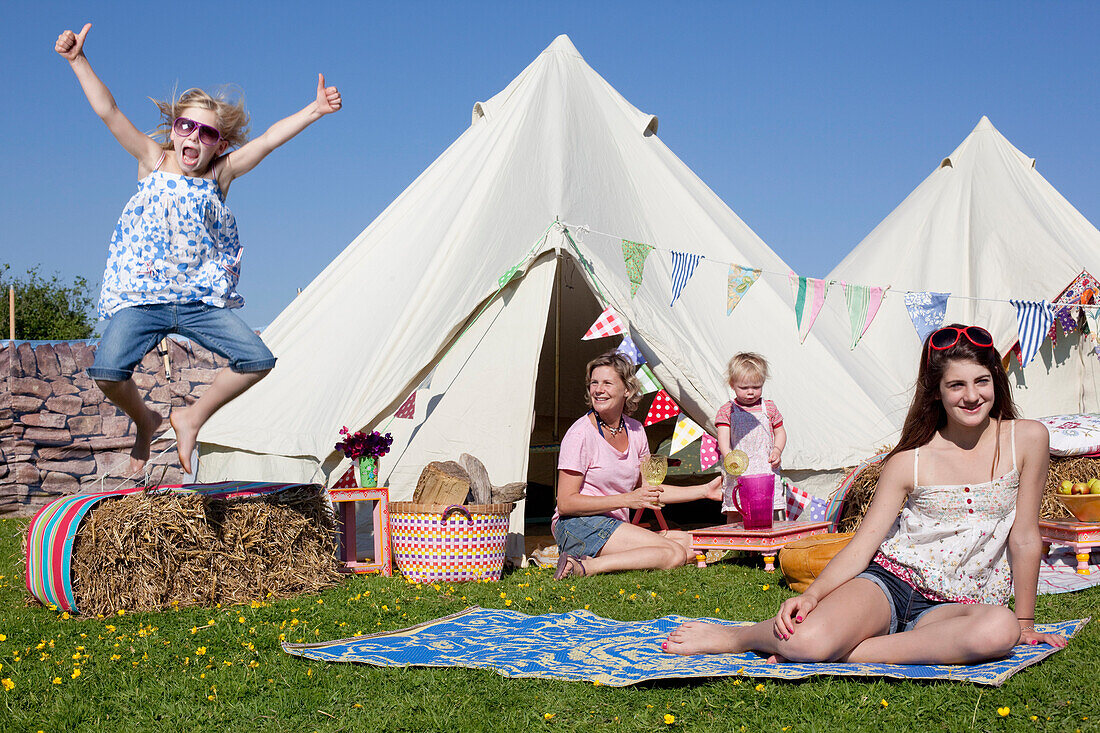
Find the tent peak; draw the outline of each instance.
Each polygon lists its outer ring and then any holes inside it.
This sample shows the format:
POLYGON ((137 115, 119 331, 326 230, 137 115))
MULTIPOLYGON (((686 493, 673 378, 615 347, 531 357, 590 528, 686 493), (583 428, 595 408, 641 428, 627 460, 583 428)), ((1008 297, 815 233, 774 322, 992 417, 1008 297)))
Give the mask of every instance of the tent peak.
POLYGON ((996 131, 996 129, 991 122, 987 116, 983 115, 975 127, 973 132, 992 130, 996 131))
POLYGON ((554 40, 542 53, 548 53, 552 52, 565 53, 576 56, 580 59, 581 55, 574 45, 568 35, 564 34, 560 34, 554 40))

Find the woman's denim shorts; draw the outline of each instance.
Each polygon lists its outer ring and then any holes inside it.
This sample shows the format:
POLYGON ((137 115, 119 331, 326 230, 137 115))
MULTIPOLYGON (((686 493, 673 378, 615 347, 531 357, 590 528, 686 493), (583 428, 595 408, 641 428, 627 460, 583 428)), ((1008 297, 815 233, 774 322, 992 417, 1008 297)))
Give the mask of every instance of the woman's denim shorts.
POLYGON ((925 613, 944 602, 927 599, 907 583, 872 561, 866 570, 855 577, 868 579, 876 584, 884 592, 890 605, 891 617, 889 634, 911 630, 925 613))
POLYGON ((584 516, 560 517, 552 530, 560 552, 577 557, 587 556, 592 557, 597 556, 616 529, 622 524, 621 520, 602 515, 584 516))
POLYGON ((132 376, 134 368, 159 341, 172 332, 189 338, 229 360, 230 368, 235 372, 256 372, 270 370, 277 360, 258 335, 253 331, 231 310, 198 302, 177 304, 151 304, 126 307, 112 316, 97 347, 94 364, 86 370, 93 379, 108 381, 125 381, 132 376))

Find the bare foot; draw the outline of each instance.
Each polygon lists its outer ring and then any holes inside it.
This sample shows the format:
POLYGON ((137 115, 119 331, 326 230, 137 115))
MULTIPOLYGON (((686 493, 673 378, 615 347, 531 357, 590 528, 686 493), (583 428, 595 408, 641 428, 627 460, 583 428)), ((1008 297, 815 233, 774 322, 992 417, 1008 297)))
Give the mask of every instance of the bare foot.
POLYGON ((139 421, 135 421, 136 433, 135 441, 130 454, 129 468, 131 477, 142 473, 150 455, 150 448, 152 440, 163 420, 162 416, 156 412, 146 407, 143 418, 139 421))
POLYGON ((171 411, 169 417, 170 423, 175 433, 178 457, 184 473, 191 474, 190 458, 197 442, 198 427, 190 422, 187 408, 176 408, 171 411))
POLYGON ((691 655, 713 653, 738 653, 748 650, 740 638, 739 628, 693 621, 684 624, 673 630, 662 645, 662 649, 670 654, 691 655))

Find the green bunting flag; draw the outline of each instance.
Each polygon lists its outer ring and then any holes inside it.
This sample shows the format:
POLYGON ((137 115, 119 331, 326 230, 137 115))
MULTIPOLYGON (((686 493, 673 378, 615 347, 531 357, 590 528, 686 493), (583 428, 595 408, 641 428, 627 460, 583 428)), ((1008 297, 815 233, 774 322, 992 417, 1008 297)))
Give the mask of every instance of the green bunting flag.
POLYGON ((631 283, 631 297, 633 298, 642 282, 645 259, 653 249, 650 245, 631 241, 623 239, 622 244, 622 250, 628 276, 631 283))
POLYGON ((648 394, 660 390, 661 386, 650 368, 646 363, 638 366, 636 372, 636 376, 642 388, 642 394, 648 394))

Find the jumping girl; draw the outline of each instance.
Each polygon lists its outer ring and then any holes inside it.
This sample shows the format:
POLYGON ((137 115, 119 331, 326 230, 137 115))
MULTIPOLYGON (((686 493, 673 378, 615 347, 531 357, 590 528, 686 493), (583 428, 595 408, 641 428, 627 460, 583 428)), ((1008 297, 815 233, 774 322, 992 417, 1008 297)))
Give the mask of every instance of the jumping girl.
POLYGON ((1034 614, 1041 545, 1037 516, 1049 466, 1049 438, 1045 427, 1038 422, 1018 419, 1008 380, 989 332, 977 326, 950 325, 931 334, 923 346, 915 393, 898 443, 886 459, 871 505, 852 540, 802 595, 783 601, 775 618, 740 629, 690 622, 674 630, 661 646, 670 653, 685 654, 754 651, 769 655, 773 661, 830 661, 911 664, 968 664, 1004 657, 1017 643, 1066 645, 1064 637, 1034 631, 1034 614), (1014 590, 1015 611, 1005 605, 1014 590))
POLYGON ((145 404, 132 378, 134 368, 150 349, 171 332, 193 339, 229 360, 229 367, 218 373, 208 390, 190 407, 172 409, 169 420, 175 432, 180 463, 186 473, 191 473, 190 458, 200 429, 214 412, 258 382, 273 368, 276 359, 263 342, 233 311, 245 302, 237 292, 242 254, 234 218, 224 201, 232 180, 249 172, 270 153, 318 119, 341 108, 340 93, 319 75, 316 99, 300 111, 272 125, 264 134, 246 143, 248 116, 242 105, 192 88, 171 101, 156 101, 164 120, 155 139, 139 131, 118 107, 110 91, 93 71, 82 49, 91 23, 77 33, 67 30, 58 36, 54 50, 68 60, 91 106, 125 150, 138 160, 139 189, 127 204, 112 237, 98 307, 101 318, 110 319, 88 372, 106 396, 135 422, 136 436, 130 459, 131 475, 142 470, 149 456, 151 442, 164 418, 145 404))

